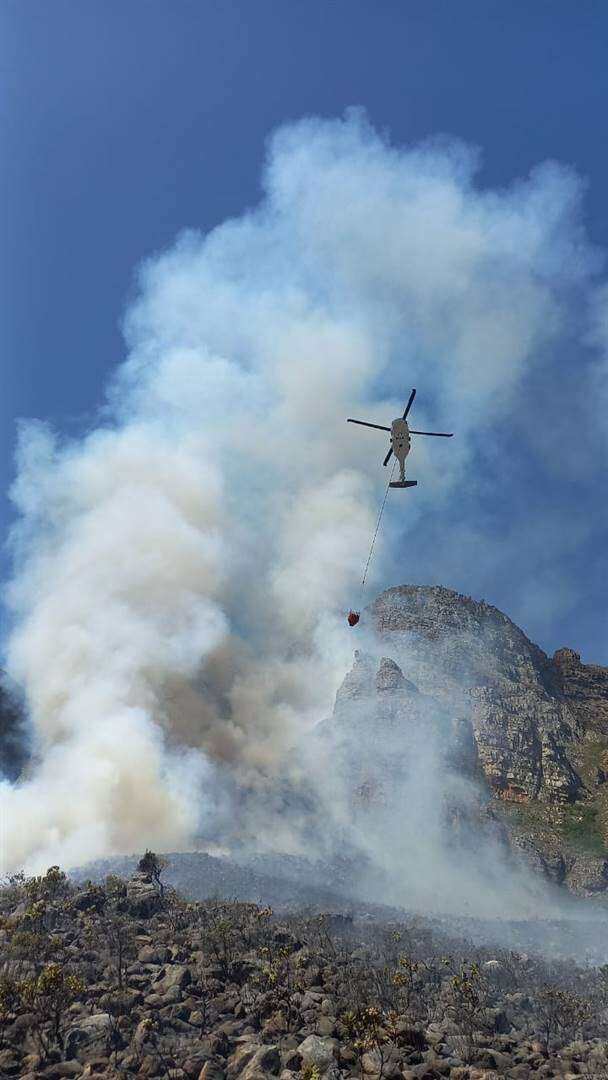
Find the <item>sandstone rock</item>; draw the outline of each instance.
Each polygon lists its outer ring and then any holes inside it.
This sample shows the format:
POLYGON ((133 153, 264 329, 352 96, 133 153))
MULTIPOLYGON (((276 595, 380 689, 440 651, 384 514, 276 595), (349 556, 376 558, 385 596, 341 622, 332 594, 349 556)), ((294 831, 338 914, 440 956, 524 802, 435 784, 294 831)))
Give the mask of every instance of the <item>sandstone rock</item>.
POLYGON ((162 965, 169 961, 171 956, 170 950, 166 946, 158 945, 146 945, 138 951, 138 961, 143 964, 148 965, 162 965))
POLYGON ((154 991, 145 997, 145 1004, 149 1007, 161 1009, 169 1005, 178 1003, 181 999, 181 991, 178 985, 174 985, 169 987, 166 991, 162 993, 154 991))
POLYGON ((558 675, 562 695, 581 724, 585 728, 608 736, 608 668, 597 665, 581 663, 581 655, 569 648, 563 648, 556 651, 553 656, 553 662, 558 675))
POLYGON ((28 1071, 36 1072, 40 1069, 42 1060, 40 1054, 36 1053, 28 1054, 24 1056, 21 1062, 22 1070, 27 1072, 28 1071))
POLYGON ((157 1054, 153 1053, 149 1053, 144 1056, 138 1071, 138 1075, 153 1077, 160 1076, 164 1070, 163 1064, 157 1054))
POLYGON ((322 1073, 329 1068, 334 1062, 335 1040, 327 1037, 322 1037, 315 1035, 309 1035, 298 1047, 298 1052, 301 1056, 304 1065, 317 1066, 322 1073))
POLYGON ((63 1078, 78 1077, 82 1076, 83 1068, 81 1063, 73 1060, 55 1063, 45 1068, 42 1074, 45 1080, 63 1080, 63 1078))
POLYGON ((224 1080, 226 1073, 219 1064, 209 1061, 203 1067, 199 1076, 199 1080, 224 1080))
POLYGON ((248 1039, 237 1047, 235 1051, 228 1060, 227 1065, 227 1074, 229 1078, 237 1077, 253 1059, 259 1048, 259 1044, 250 1039, 248 1039))
POLYGON ((20 1059, 14 1049, 8 1047, 0 1051, 0 1076, 17 1076, 20 1072, 20 1059))
POLYGON ((183 1061, 182 1066, 187 1076, 191 1080, 198 1080, 204 1065, 213 1060, 213 1055, 204 1051, 197 1047, 196 1050, 186 1056, 183 1061))
POLYGON ((74 897, 71 903, 75 910, 80 911, 101 911, 103 907, 105 899, 104 892, 98 887, 95 886, 85 889, 74 897))
POLYGON ((125 1015, 129 1013, 139 1004, 143 1003, 143 995, 136 990, 128 988, 123 988, 125 989, 112 991, 99 997, 98 1002, 100 1008, 114 1016, 125 1015))
POLYGON ((322 1036, 331 1036, 335 1035, 336 1023, 336 1018, 330 1016, 322 1015, 319 1019, 316 1026, 316 1033, 322 1036))
POLYGON ((111 1027, 111 1016, 107 1013, 99 1013, 82 1019, 74 1026, 68 1029, 65 1040, 65 1055, 67 1059, 77 1058, 82 1061, 97 1053, 106 1051, 111 1027))
POLYGON ((244 1080, 252 1080, 260 1074, 268 1074, 275 1075, 279 1073, 281 1066, 281 1060, 279 1048, 275 1045, 265 1045, 256 1050, 253 1056, 240 1074, 244 1080))
POLYGON ((283 1068, 291 1073, 300 1071, 302 1062, 302 1058, 297 1049, 290 1049, 282 1054, 282 1062, 283 1068))
POLYGON ((153 988, 153 992, 165 996, 175 989, 182 991, 192 982, 192 977, 190 969, 186 965, 170 964, 162 968, 152 984, 153 988))
POLYGON ((322 994, 313 992, 309 990, 304 993, 301 999, 299 1007, 303 1012, 309 1010, 314 1010, 320 1007, 322 999, 322 994))
POLYGON ((364 1054, 361 1061, 364 1074, 379 1075, 382 1067, 382 1060, 378 1051, 372 1051, 364 1054))
POLYGON ((514 685, 506 688, 490 686, 472 687, 469 692, 475 736, 484 773, 491 786, 500 796, 515 799, 541 799, 558 802, 571 802, 582 795, 582 781, 568 757, 567 748, 572 742, 573 733, 566 706, 539 688, 514 685))
POLYGON ((127 883, 127 900, 129 912, 135 917, 147 919, 151 917, 162 908, 162 901, 158 891, 147 875, 137 872, 127 883))
POLYGON ((475 1065, 494 1070, 500 1073, 504 1073, 511 1064, 511 1060, 508 1055, 503 1054, 493 1048, 486 1047, 475 1052, 475 1065))

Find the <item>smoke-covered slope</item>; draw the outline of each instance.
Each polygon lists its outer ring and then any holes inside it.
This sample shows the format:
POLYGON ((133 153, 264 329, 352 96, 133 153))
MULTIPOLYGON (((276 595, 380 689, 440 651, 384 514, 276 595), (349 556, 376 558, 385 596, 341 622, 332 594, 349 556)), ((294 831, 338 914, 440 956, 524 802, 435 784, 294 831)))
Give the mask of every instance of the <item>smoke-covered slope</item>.
POLYGON ((608 888, 607 835, 608 786, 604 783, 608 760, 608 669, 581 663, 578 654, 563 648, 551 659, 504 614, 492 606, 438 586, 400 586, 385 591, 365 612, 361 623, 377 653, 392 658, 415 685, 466 724, 471 723, 478 757, 490 798, 489 810, 507 826, 513 840, 551 879, 587 894, 608 888))
POLYGON ((24 761, 25 753, 23 730, 23 717, 21 709, 14 696, 7 687, 4 674, 0 669, 0 778, 5 777, 14 780, 18 776, 24 761))

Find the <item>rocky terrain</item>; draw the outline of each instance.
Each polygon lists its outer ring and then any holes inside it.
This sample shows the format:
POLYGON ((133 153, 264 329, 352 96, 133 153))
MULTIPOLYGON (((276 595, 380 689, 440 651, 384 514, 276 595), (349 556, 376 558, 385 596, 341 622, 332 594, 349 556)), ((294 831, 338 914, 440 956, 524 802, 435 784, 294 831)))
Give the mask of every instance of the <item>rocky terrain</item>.
MULTIPOLYGON (((174 852, 163 857, 168 861, 163 877, 168 887, 189 901, 212 900, 222 897, 273 908, 277 915, 289 918, 304 910, 310 916, 329 911, 355 918, 360 925, 385 924, 407 920, 419 920, 420 914, 383 902, 372 901, 366 894, 366 865, 360 858, 353 860, 337 859, 320 861, 285 855, 213 856, 205 852, 174 852)), ((604 904, 587 898, 583 901, 556 890, 559 902, 552 911, 537 903, 534 915, 522 918, 513 914, 480 916, 461 909, 454 903, 435 913, 424 912, 424 924, 438 934, 458 940, 520 953, 538 953, 553 960, 599 967, 608 963, 608 918, 604 904)), ((137 874, 138 856, 115 856, 93 862, 85 868, 69 871, 70 883, 80 886, 90 881, 101 886, 109 876, 128 880, 137 874)), ((385 881, 381 894, 390 895, 390 881, 385 881)))
POLYGON ((0 891, 0 1076, 28 1079, 141 1076, 193 1080, 317 1080, 347 1077, 476 1080, 494 1077, 605 1077, 608 1073, 608 969, 586 967, 461 943, 420 919, 383 921, 336 913, 274 915, 271 908, 235 901, 186 902, 164 884, 163 863, 148 851, 129 880, 110 875, 103 884, 70 884, 56 867, 43 877, 11 880, 0 891))
MULTIPOLYGON (((377 694, 382 697, 382 682, 391 662, 411 694, 421 693, 429 704, 433 700, 443 716, 447 712, 461 732, 461 765, 469 775, 481 772, 488 795, 487 811, 507 830, 513 846, 520 849, 530 863, 550 879, 584 896, 606 891, 608 883, 608 669, 583 663, 573 649, 559 649, 551 659, 499 610, 442 587, 402 586, 386 590, 363 614, 361 622, 369 654, 360 655, 338 696, 335 713, 338 721, 343 697, 357 693, 358 672, 367 672, 368 680, 378 679, 377 694)), ((424 719, 418 718, 418 738, 425 729, 424 719)), ((407 725, 408 708, 403 704, 402 715, 407 725)))

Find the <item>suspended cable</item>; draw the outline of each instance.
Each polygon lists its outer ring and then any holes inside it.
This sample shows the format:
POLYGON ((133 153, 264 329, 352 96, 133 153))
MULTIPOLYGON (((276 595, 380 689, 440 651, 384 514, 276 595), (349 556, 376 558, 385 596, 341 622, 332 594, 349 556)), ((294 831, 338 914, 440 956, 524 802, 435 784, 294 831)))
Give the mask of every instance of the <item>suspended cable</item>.
MULTIPOLYGON (((397 462, 396 459, 393 464, 389 479, 380 509, 369 552, 364 571, 360 589, 360 601, 362 601, 365 584, 367 575, 372 558, 376 540, 379 530, 384 510, 397 462)), ((348 613, 347 620, 351 627, 356 625, 359 621, 360 613, 352 610, 348 613)))
POLYGON ((377 536, 380 526, 384 510, 397 461, 395 460, 392 468, 378 517, 372 541, 361 584, 361 592, 364 588, 368 571, 371 561, 377 536))

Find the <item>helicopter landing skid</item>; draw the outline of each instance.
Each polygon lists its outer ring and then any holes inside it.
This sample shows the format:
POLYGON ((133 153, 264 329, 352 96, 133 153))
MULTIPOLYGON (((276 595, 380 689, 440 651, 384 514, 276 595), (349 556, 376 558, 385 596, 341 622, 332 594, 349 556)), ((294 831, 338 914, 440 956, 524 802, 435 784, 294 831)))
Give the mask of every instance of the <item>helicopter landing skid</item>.
POLYGON ((407 488, 417 486, 417 481, 413 481, 401 481, 391 482, 390 485, 391 488, 407 488))

